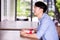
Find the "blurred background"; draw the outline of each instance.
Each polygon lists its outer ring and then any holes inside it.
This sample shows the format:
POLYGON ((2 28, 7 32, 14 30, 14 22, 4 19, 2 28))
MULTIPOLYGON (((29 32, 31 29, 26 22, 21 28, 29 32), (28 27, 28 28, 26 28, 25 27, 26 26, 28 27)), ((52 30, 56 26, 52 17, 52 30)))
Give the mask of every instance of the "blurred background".
POLYGON ((1 21, 6 20, 8 20, 13 21, 11 20, 16 21, 22 21, 22 19, 26 19, 24 20, 23 21, 26 21, 38 21, 37 17, 35 16, 34 15, 33 9, 34 5, 35 2, 40 1, 44 2, 47 6, 48 4, 48 10, 46 12, 51 18, 53 21, 54 19, 57 20, 60 24, 60 0, 1 0, 1 21))
POLYGON ((16 3, 17 10, 16 11, 17 15, 16 13, 16 19, 20 19, 21 17, 28 18, 28 21, 38 21, 37 17, 35 15, 34 17, 33 7, 35 2, 40 1, 44 2, 47 6, 48 4, 48 9, 46 13, 50 16, 52 20, 56 19, 59 23, 60 21, 60 1, 58 0, 17 0, 17 5, 16 3))
POLYGON ((56 26, 59 37, 60 39, 60 0, 0 0, 0 40, 29 40, 31 39, 22 38, 20 37, 20 33, 19 29, 24 28, 36 28, 38 24, 38 19, 34 14, 33 8, 35 3, 35 2, 40 1, 44 2, 48 7, 47 11, 46 12, 54 22, 56 26), (5 27, 5 31, 4 29, 5 27), (2 28, 3 28, 3 29, 2 30, 2 28), (8 30, 7 31, 7 29, 8 29, 8 30))

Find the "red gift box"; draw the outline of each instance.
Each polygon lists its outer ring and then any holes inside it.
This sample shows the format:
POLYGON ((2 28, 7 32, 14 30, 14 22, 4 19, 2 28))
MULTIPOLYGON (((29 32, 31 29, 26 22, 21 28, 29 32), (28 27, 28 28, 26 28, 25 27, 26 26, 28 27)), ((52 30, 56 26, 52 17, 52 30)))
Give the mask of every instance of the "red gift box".
POLYGON ((33 34, 34 32, 34 30, 32 29, 28 29, 30 30, 26 30, 24 31, 28 34, 33 34))

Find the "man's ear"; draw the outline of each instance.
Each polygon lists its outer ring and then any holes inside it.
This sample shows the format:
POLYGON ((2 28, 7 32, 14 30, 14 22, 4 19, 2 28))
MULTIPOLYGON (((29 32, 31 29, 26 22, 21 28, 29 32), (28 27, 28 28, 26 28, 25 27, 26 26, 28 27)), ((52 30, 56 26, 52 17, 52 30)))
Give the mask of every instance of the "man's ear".
POLYGON ((40 10, 43 12, 44 10, 41 8, 40 10))

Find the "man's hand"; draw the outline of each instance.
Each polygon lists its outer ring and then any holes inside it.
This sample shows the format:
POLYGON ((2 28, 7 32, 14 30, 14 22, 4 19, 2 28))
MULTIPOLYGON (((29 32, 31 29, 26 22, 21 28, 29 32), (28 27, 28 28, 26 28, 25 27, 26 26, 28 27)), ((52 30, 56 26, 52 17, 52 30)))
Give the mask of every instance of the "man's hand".
POLYGON ((26 34, 27 33, 23 30, 20 32, 20 36, 24 38, 25 38, 26 34))
POLYGON ((21 30, 20 35, 21 37, 31 39, 37 39, 36 33, 28 34, 27 34, 25 30, 21 30))

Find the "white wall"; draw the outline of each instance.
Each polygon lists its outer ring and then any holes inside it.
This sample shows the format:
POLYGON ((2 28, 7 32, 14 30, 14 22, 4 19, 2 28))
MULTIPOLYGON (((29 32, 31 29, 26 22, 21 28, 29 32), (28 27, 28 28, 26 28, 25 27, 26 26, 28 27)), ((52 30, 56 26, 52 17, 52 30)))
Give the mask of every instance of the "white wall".
POLYGON ((7 0, 7 19, 10 21, 15 20, 15 0, 7 0))
POLYGON ((3 19, 4 17, 4 0, 1 0, 1 20, 5 20, 3 19))
POLYGON ((15 0, 1 0, 1 16, 2 20, 1 18, 2 21, 6 20, 11 21, 15 21, 15 0))

